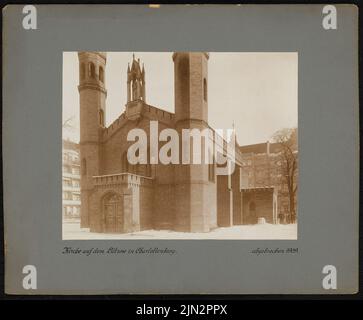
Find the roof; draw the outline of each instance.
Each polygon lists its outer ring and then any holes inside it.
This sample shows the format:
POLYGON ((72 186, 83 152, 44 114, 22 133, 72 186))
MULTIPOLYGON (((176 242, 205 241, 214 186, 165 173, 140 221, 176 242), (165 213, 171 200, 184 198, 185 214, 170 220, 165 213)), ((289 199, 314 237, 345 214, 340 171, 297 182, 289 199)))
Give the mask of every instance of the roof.
MULTIPOLYGON (((242 146, 240 146, 240 151, 243 153, 251 153, 260 154, 267 153, 267 142, 264 143, 254 144, 242 146)), ((269 143, 269 152, 272 153, 278 153, 281 147, 280 146, 278 143, 269 143)))
POLYGON ((250 192, 267 191, 275 191, 275 187, 273 186, 265 186, 261 187, 253 187, 241 188, 240 190, 243 192, 250 192))
MULTIPOLYGON (((170 127, 174 127, 174 117, 175 117, 174 113, 169 112, 160 108, 143 103, 143 106, 141 110, 141 113, 145 118, 152 119, 162 122, 170 126, 170 127)), ((107 127, 103 129, 103 141, 107 140, 115 133, 125 125, 129 121, 134 121, 129 119, 128 119, 126 115, 126 110, 122 114, 107 127)))
POLYGON ((255 144, 243 146, 240 146, 240 151, 243 153, 266 153, 267 151, 267 143, 258 143, 260 144, 255 144))
POLYGON ((72 150, 79 151, 79 143, 74 142, 70 140, 64 140, 63 138, 62 143, 64 151, 65 150, 72 150))

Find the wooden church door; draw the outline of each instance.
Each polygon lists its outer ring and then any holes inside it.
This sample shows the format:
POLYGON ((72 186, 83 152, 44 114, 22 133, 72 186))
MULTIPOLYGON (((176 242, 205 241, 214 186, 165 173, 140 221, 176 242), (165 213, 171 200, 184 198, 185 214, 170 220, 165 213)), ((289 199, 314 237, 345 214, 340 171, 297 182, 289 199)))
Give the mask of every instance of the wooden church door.
POLYGON ((105 227, 105 232, 110 233, 122 233, 124 228, 123 227, 123 212, 122 197, 121 197, 117 195, 111 195, 105 199, 104 205, 105 227))

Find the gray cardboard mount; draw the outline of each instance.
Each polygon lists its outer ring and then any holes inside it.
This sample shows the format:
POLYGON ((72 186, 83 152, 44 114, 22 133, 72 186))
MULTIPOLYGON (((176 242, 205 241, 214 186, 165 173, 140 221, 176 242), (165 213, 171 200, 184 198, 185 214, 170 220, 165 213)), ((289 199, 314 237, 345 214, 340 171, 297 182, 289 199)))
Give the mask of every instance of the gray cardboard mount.
POLYGON ((322 27, 323 5, 163 6, 157 9, 145 6, 37 5, 37 30, 26 30, 22 28, 23 6, 11 5, 3 9, 3 151, 5 232, 5 276, 6 292, 12 294, 201 293, 259 293, 282 294, 355 293, 358 289, 358 172, 359 157, 358 112, 358 9, 351 5, 337 5, 337 30, 326 30, 322 27), (79 51, 151 51, 298 52, 299 192, 299 215, 298 240, 265 241, 247 240, 136 240, 62 241, 61 184, 62 55, 63 51, 79 51), (66 245, 81 249, 119 247, 126 248, 168 248, 176 250, 175 255, 65 255, 61 252, 66 245), (325 290, 322 285, 324 265, 334 265, 337 271, 337 290, 325 290), (22 284, 24 275, 22 271, 25 265, 35 265, 37 272, 37 290, 25 290, 22 284), (269 254, 255 255, 250 252, 257 248, 298 248, 298 254, 269 254))

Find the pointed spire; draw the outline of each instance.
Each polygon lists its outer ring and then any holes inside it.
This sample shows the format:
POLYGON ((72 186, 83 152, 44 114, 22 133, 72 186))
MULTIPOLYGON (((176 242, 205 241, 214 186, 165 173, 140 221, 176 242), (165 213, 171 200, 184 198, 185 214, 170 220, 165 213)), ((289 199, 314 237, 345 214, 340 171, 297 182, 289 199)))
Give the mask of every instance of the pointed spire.
POLYGON ((235 128, 235 122, 233 119, 232 126, 232 134, 234 137, 235 141, 235 145, 238 146, 237 137, 236 131, 235 128))
POLYGON ((133 60, 135 60, 135 54, 133 52, 133 60))

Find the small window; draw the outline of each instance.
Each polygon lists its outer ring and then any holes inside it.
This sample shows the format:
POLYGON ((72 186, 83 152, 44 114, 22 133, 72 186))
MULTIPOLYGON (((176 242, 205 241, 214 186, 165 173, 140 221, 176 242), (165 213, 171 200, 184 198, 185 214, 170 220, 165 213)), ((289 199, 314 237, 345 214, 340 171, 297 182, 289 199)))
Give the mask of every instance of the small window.
POLYGON ((86 159, 83 159, 81 165, 81 169, 82 175, 86 175, 87 173, 87 166, 86 159))
POLYGON ((73 183, 73 187, 80 187, 80 185, 79 180, 74 180, 73 183))
POLYGON ((207 101, 207 81, 205 77, 203 80, 203 93, 204 101, 207 101))
POLYGON ((101 67, 99 67, 99 79, 103 84, 104 82, 104 69, 101 67))
POLYGON ((72 173, 71 167, 68 165, 64 166, 63 167, 63 172, 66 173, 72 173))
POLYGON ((89 77, 94 78, 95 78, 95 65, 93 63, 89 63, 89 77))
POLYGON ((71 187, 72 185, 72 184, 71 180, 64 180, 63 184, 66 186, 67 186, 71 187))
POLYGON ((104 112, 101 108, 99 111, 99 124, 102 126, 104 126, 104 112))
POLYGON ((81 72, 81 78, 82 80, 85 79, 86 73, 86 68, 84 63, 81 64, 81 69, 80 74, 81 72))

